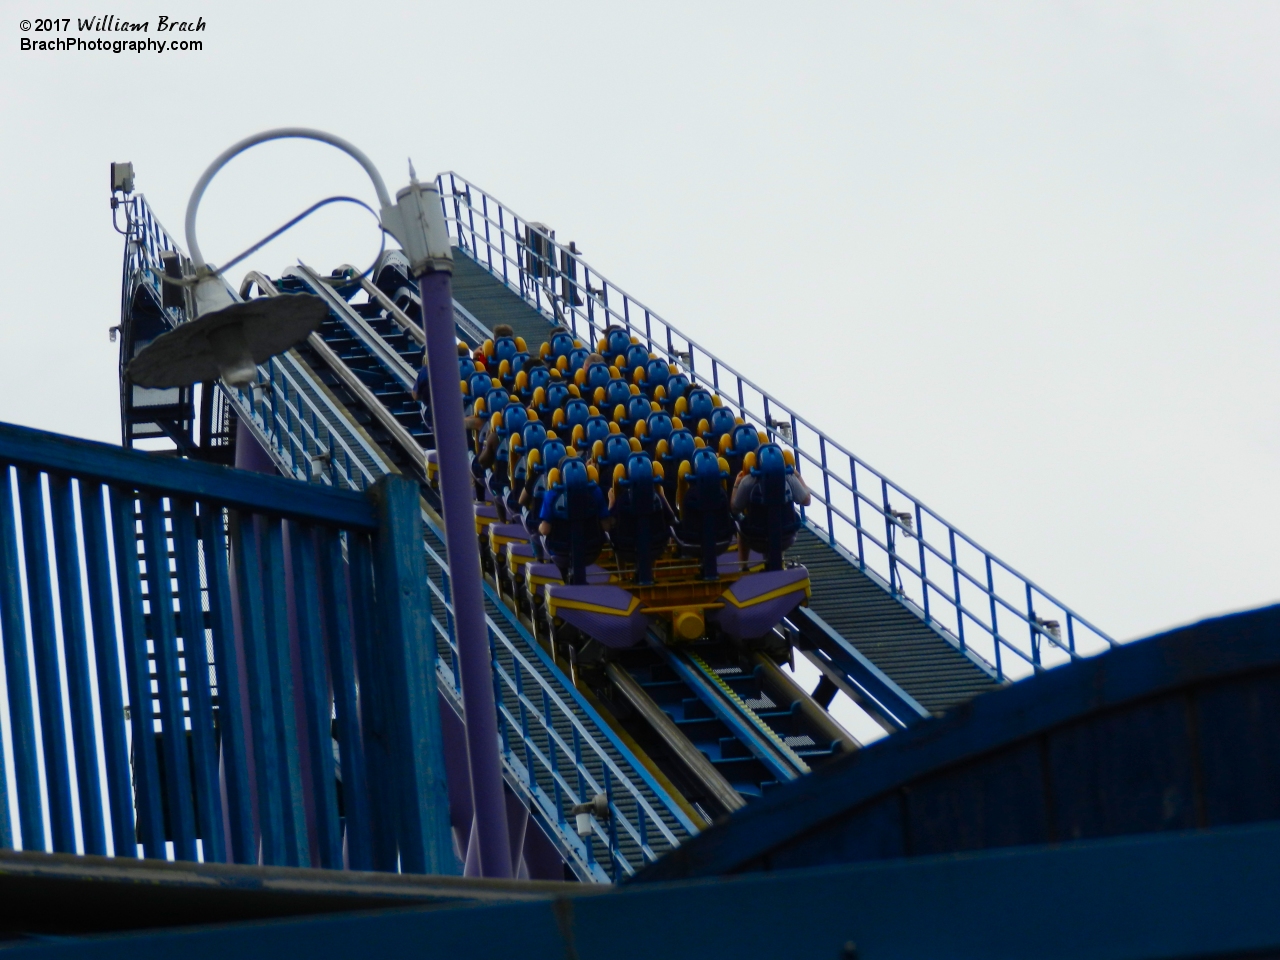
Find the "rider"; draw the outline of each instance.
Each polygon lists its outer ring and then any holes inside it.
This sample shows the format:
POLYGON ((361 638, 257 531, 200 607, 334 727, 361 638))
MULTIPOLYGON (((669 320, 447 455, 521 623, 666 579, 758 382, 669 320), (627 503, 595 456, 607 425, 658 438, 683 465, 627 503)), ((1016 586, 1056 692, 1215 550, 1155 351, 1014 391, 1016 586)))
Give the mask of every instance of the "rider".
POLYGON ((420 365, 414 385, 410 389, 410 395, 418 403, 425 434, 421 441, 424 449, 434 449, 435 445, 433 416, 432 415, 427 351, 424 347, 420 357, 420 365))
POLYGON ((579 586, 586 583, 586 567, 597 559, 603 542, 603 529, 608 507, 594 470, 577 457, 565 457, 560 468, 547 471, 548 489, 543 499, 540 515, 539 533, 566 583, 579 586))
MULTIPOLYGON (((738 548, 739 558, 745 569, 751 550, 766 554, 769 546, 766 536, 760 536, 766 513, 763 498, 757 494, 757 488, 762 493, 769 488, 761 486, 766 472, 772 467, 785 478, 786 489, 781 507, 791 515, 787 518, 797 527, 799 523, 793 508, 808 506, 811 501, 811 492, 800 475, 790 451, 783 452, 776 445, 768 444, 746 454, 741 471, 735 481, 730 503, 730 511, 736 516, 742 516, 746 522, 741 524, 738 548)), ((795 533, 793 529, 783 532, 780 545, 783 551, 794 543, 795 533)))

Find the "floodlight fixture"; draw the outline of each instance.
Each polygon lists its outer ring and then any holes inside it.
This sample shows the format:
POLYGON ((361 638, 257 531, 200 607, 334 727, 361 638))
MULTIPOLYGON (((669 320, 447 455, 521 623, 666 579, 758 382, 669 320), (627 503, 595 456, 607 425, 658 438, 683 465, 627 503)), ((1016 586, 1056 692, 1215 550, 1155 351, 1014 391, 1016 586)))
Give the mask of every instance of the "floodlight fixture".
POLYGON ((110 166, 111 174, 111 190, 113 194, 119 192, 127 195, 133 193, 134 183, 134 171, 132 162, 112 162, 110 166))
POLYGON ((329 309, 319 297, 306 295, 289 295, 274 298, 232 303, 225 307, 181 325, 153 340, 127 366, 127 376, 137 386, 157 388, 175 387, 221 379, 231 386, 246 387, 257 379, 257 365, 289 349, 318 329, 329 309))

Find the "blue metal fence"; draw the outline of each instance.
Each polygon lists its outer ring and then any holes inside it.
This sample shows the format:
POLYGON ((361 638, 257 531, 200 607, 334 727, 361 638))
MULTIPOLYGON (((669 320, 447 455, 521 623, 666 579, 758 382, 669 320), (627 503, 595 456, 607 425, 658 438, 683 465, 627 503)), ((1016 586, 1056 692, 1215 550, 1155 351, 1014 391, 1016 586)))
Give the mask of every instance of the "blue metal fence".
POLYGON ((431 663, 416 485, 397 477, 384 478, 367 494, 325 489, 189 461, 171 460, 0 423, 0 630, 4 651, 0 704, 0 847, 72 853, 441 873, 454 871, 431 663))
MULTIPOLYGON (((629 876, 700 829, 631 753, 538 644, 503 612, 500 597, 486 586, 505 779, 581 879, 603 882, 629 876), (602 793, 610 800, 608 820, 591 820, 587 837, 578 835, 571 808, 602 793)), ((259 386, 226 392, 239 418, 285 476, 344 491, 366 491, 395 469, 388 455, 379 449, 293 350, 259 366, 259 386)), ((447 567, 439 528, 424 509, 426 577, 430 603, 429 635, 434 635, 438 686, 461 717, 447 567)), ((126 252, 124 309, 128 309, 135 286, 145 285, 156 304, 162 301, 160 252, 178 249, 140 195, 130 199, 130 220, 138 225, 126 252)), ((269 296, 278 293, 267 279, 251 273, 243 289, 247 295, 255 285, 269 296)), ((165 317, 172 326, 183 321, 183 311, 172 308, 165 317)))
POLYGON ((1011 679, 1114 646, 1116 641, 1024 575, 986 549, 757 384, 741 374, 591 267, 577 251, 556 242, 553 232, 531 224, 455 172, 440 174, 437 182, 453 242, 552 322, 561 323, 592 345, 610 325, 619 326, 682 369, 692 381, 705 386, 739 414, 793 450, 815 498, 805 516, 809 527, 959 647, 985 659, 998 679, 1011 679))

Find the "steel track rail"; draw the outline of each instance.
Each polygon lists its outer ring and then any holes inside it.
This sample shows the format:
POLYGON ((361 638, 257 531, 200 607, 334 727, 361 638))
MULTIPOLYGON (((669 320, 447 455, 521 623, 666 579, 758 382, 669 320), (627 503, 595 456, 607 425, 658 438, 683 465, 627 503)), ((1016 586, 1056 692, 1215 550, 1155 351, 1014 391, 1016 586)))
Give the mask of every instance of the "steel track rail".
POLYGON ((746 805, 746 800, 684 734, 661 708, 627 672, 616 664, 610 663, 606 665, 606 674, 622 694, 685 766, 688 771, 713 798, 730 812, 746 805))
MULTIPOLYGON (((373 392, 317 333, 312 333, 307 340, 308 345, 389 434, 399 447, 415 462, 423 463, 425 451, 413 436, 386 407, 373 392)), ((391 354, 402 368, 407 368, 402 359, 367 323, 352 310, 346 301, 332 293, 310 268, 303 266, 300 273, 291 274, 301 278, 326 301, 333 313, 357 335, 394 374, 397 369, 382 355, 391 354)))

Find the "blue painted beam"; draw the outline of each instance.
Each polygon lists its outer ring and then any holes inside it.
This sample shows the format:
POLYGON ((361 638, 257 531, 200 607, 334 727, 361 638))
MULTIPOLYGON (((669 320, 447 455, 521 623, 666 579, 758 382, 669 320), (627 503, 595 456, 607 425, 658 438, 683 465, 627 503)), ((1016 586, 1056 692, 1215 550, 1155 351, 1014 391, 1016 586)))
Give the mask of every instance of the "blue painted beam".
POLYGON ((110 569, 109 536, 104 505, 104 488, 97 484, 84 483, 80 485, 87 581, 93 631, 97 687, 102 719, 102 737, 113 844, 116 856, 135 857, 137 852, 132 789, 132 772, 127 737, 120 660, 117 652, 118 638, 110 569))
POLYGON ((222 767, 225 777, 230 834, 226 841, 227 861, 241 863, 257 863, 258 847, 254 826, 248 759, 248 747, 252 726, 247 722, 244 692, 247 688, 246 668, 236 641, 231 600, 231 574, 228 564, 229 553, 224 527, 224 512, 202 503, 200 526, 208 582, 209 616, 218 684, 222 757, 222 767))
POLYGON ((164 765, 164 794, 166 798, 167 824, 176 859, 196 860, 194 807, 191 792, 189 748, 185 725, 170 566, 163 508, 159 497, 145 494, 142 499, 143 535, 147 576, 149 621, 158 688, 161 722, 161 754, 164 765))
POLYGON ((210 685, 210 664, 206 642, 201 591, 197 527, 195 504, 174 498, 170 502, 180 610, 179 619, 190 709, 188 719, 190 725, 193 756, 197 834, 202 840, 202 853, 204 862, 224 862, 226 853, 218 772, 218 744, 213 722, 213 703, 210 685))
MULTIPOLYGON (((29 679, 30 667, 27 646, 27 620, 24 612, 18 547, 16 515, 10 466, 0 461, 0 631, 3 641, 14 767, 19 811, 19 826, 24 849, 44 850, 45 842, 35 731, 35 704, 29 679)), ((13 826, 6 819, 0 840, 6 848, 14 845, 13 826)))
POLYGON ((271 702, 275 717, 277 776, 273 786, 280 793, 283 824, 284 865, 311 867, 307 828, 307 813, 302 775, 294 672, 291 655, 291 633, 286 595, 283 522, 274 517, 259 517, 262 580, 265 654, 269 669, 271 702))
POLYGON ((155 736, 155 702, 152 695, 140 571, 134 497, 128 492, 113 487, 110 491, 111 514, 126 677, 128 688, 135 804, 137 820, 136 837, 115 837, 117 854, 136 854, 136 845, 131 848, 128 839, 142 842, 144 857, 162 859, 166 857, 161 788, 155 736))
POLYGON ((269 865, 287 864, 283 778, 280 774, 279 737, 271 670, 271 655, 267 633, 259 525, 252 516, 235 513, 229 519, 231 554, 234 561, 247 686, 255 790, 257 801, 257 828, 262 862, 269 865))
POLYGON ((59 670, 50 561, 43 490, 40 474, 32 468, 19 468, 18 482, 31 627, 47 800, 53 852, 76 852, 69 764, 59 670))
POLYGON ((379 685, 386 668, 379 618, 359 615, 357 611, 371 611, 375 609, 373 549, 367 536, 350 536, 347 541, 354 628, 354 657, 360 684, 359 704, 369 797, 370 869, 395 873, 398 865, 396 837, 396 797, 394 787, 392 740, 394 733, 392 707, 385 699, 367 693, 379 685))
POLYGON ((951 856, 628 888, 614 893, 479 907, 404 910, 296 921, 284 921, 12 946, 12 956, 68 960, 148 960, 180 956, 187 960, 276 960, 284 955, 326 960, 412 955, 426 960, 480 958, 649 960, 732 960, 771 955, 855 960, 922 960, 928 958, 1145 960, 1152 958, 1232 957, 1280 949, 1280 823, 951 856))
POLYGON ((375 550, 376 606, 368 611, 379 619, 385 701, 395 719, 391 745, 397 792, 400 866, 404 872, 438 874, 456 873, 436 685, 435 647, 431 626, 418 484, 403 477, 389 475, 380 479, 370 492, 377 505, 380 523, 375 550))
POLYGON ((299 519, 314 520, 339 526, 371 530, 378 526, 373 507, 363 494, 256 474, 196 461, 158 457, 116 447, 0 422, 0 461, 47 471, 66 473, 86 480, 93 479, 168 496, 177 495, 299 519))
POLYGON ((340 749, 340 760, 347 843, 347 863, 352 870, 372 870, 373 849, 368 796, 368 781, 364 745, 361 738, 348 577, 342 555, 342 545, 336 530, 322 528, 316 532, 320 542, 319 559, 323 581, 321 591, 329 670, 333 691, 340 749))
POLYGON ((80 547, 70 480, 66 477, 50 476, 49 483, 62 635, 62 646, 66 669, 83 851, 88 854, 106 855, 107 850, 105 824, 103 813, 89 663, 90 659, 81 588, 80 547))
MULTIPOLYGON (((318 849, 319 862, 312 865, 338 870, 343 866, 341 828, 338 817, 331 725, 332 705, 320 616, 321 608, 314 530, 294 524, 288 530, 291 557, 295 615, 297 624, 300 674, 305 712, 299 735, 309 755, 311 803, 318 849)), ((341 702, 342 695, 337 689, 342 673, 335 673, 334 688, 341 702)))

